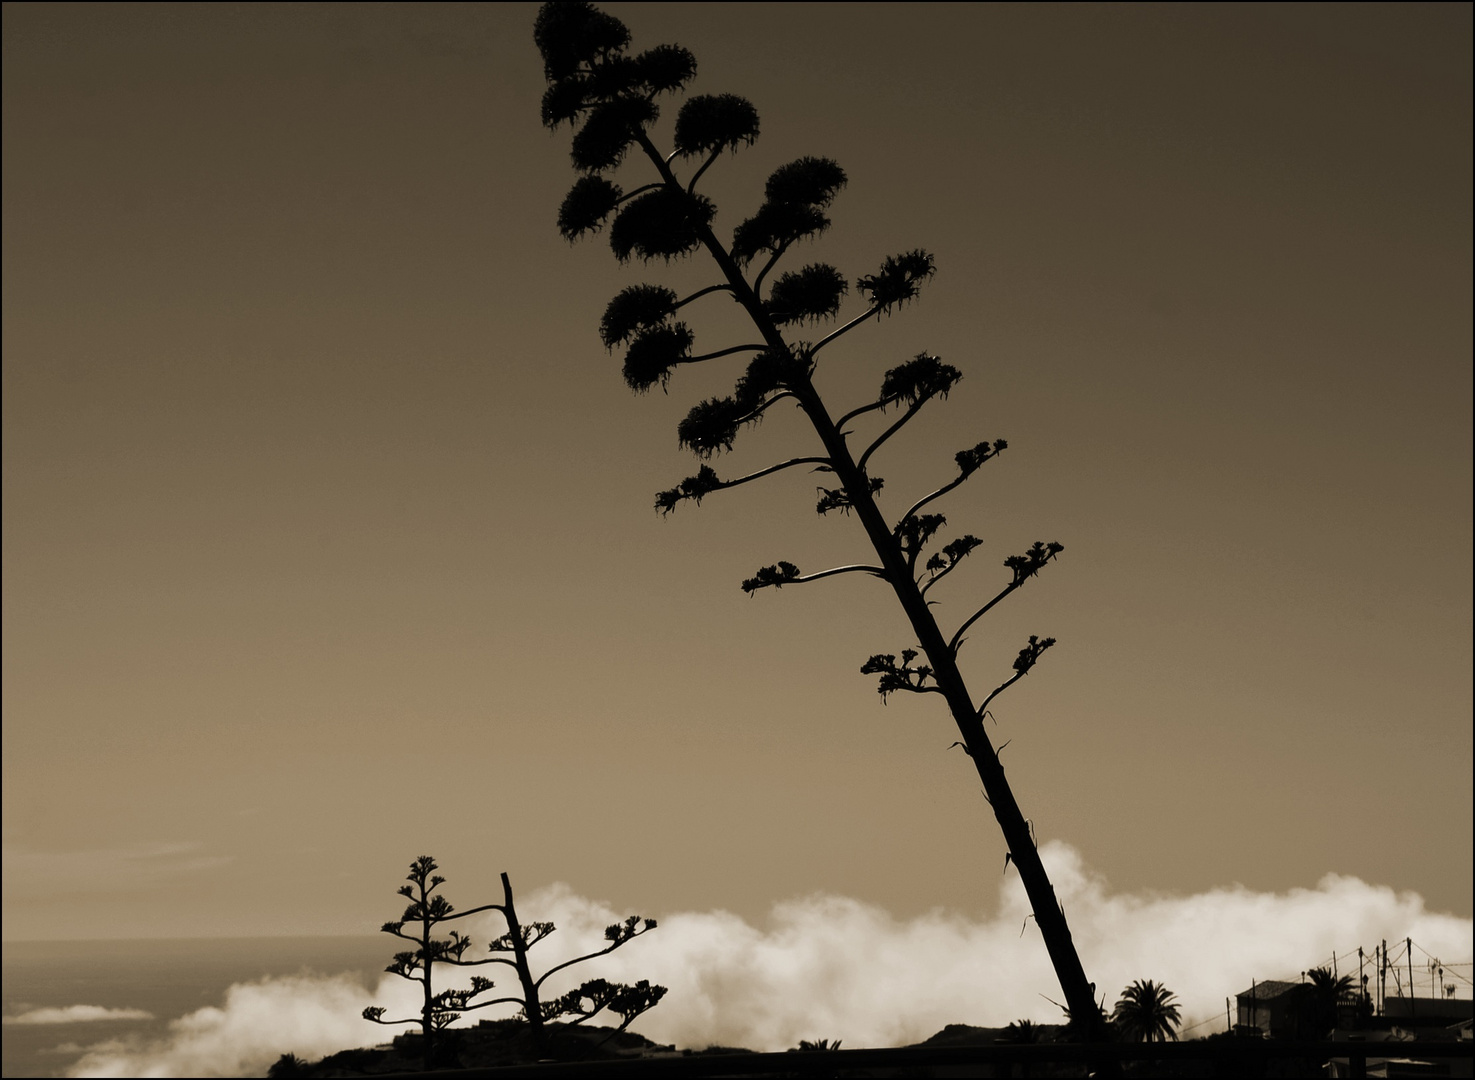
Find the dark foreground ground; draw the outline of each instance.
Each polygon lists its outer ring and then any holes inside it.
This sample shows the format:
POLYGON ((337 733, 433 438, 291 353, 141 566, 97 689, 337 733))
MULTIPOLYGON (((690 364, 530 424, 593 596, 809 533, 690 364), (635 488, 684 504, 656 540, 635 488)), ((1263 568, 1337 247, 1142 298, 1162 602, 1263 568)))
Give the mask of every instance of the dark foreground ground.
MULTIPOLYGON (((626 1060, 696 1059, 756 1054, 750 1049, 712 1045, 699 1051, 659 1045, 632 1031, 619 1032, 599 1027, 550 1025, 548 1039, 542 1048, 535 1046, 525 1025, 517 1021, 487 1021, 472 1028, 452 1029, 436 1033, 433 1064, 435 1070, 464 1070, 550 1063, 573 1064, 626 1060)), ((379 1048, 346 1050, 313 1063, 280 1060, 269 1075, 276 1077, 338 1077, 416 1073, 424 1068, 420 1033, 410 1033, 396 1037, 391 1044, 379 1048)), ((1003 1029, 950 1025, 921 1046, 946 1047, 993 1045, 1003 1036, 1003 1029)), ((1046 1039, 1055 1036, 1054 1027, 1041 1030, 1046 1039)))
MULTIPOLYGON (((542 1048, 535 1047, 525 1026, 513 1021, 499 1021, 440 1033, 433 1069, 460 1071, 464 1080, 570 1077, 603 1080, 631 1077, 1076 1077, 1089 1076, 1154 1077, 1471 1076, 1475 1049, 1469 1041, 1444 1043, 1441 1051, 1427 1043, 1373 1046, 1366 1042, 1286 1043, 1222 1036, 1178 1044, 1093 1046, 1055 1042, 1061 1031, 1050 1026, 1038 1031, 1039 1043, 1006 1042, 1006 1031, 952 1024, 921 1044, 907 1048, 762 1054, 740 1048, 712 1047, 697 1051, 657 1045, 636 1034, 553 1025, 542 1048)), ((342 1052, 311 1064, 283 1058, 270 1076, 338 1077, 424 1074, 419 1034, 400 1036, 388 1047, 342 1052)))

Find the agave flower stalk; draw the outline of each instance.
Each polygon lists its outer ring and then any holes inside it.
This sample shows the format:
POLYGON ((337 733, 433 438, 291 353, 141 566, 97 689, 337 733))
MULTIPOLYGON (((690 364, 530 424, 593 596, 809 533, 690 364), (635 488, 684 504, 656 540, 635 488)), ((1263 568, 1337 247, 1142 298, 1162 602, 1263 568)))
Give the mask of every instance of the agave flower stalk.
POLYGON ((887 371, 877 397, 834 418, 813 382, 820 354, 850 332, 913 301, 936 270, 932 255, 917 249, 886 258, 876 272, 854 281, 865 308, 813 345, 787 339, 784 327, 838 317, 850 283, 836 268, 815 263, 766 281, 800 240, 816 237, 831 225, 826 210, 847 181, 842 167, 827 158, 805 157, 777 168, 766 183, 762 205, 723 242, 711 226, 717 209, 697 185, 723 154, 754 144, 759 132, 759 115, 750 102, 731 94, 688 96, 677 114, 672 151, 658 149, 651 133, 661 95, 683 89, 696 74, 696 60, 684 47, 665 45, 631 56, 629 31, 621 22, 587 3, 548 3, 539 12, 535 32, 549 85, 542 107, 547 127, 574 126, 573 164, 582 175, 559 211, 559 231, 570 241, 609 225, 610 246, 619 262, 669 260, 705 250, 719 279, 681 302, 672 290, 644 283, 624 290, 610 302, 599 330, 606 347, 626 346, 624 378, 637 393, 663 386, 682 365, 736 351, 755 351, 731 396, 698 403, 678 428, 679 442, 704 461, 698 472, 656 496, 656 509, 667 514, 684 502, 804 465, 833 476, 839 486, 820 488, 819 513, 839 510, 856 518, 872 545, 878 562, 805 574, 788 561, 765 567, 741 584, 748 593, 857 572, 886 581, 909 620, 918 648, 870 657, 861 671, 880 676, 879 691, 939 694, 945 699, 1019 873, 1072 1015, 1094 1017, 1101 1013, 1033 838, 983 724, 984 710, 1001 693, 1026 675, 1055 639, 1032 636, 1014 663, 1014 674, 976 706, 957 663, 967 628, 1055 560, 1063 546, 1041 542, 1005 561, 1012 580, 946 636, 924 595, 982 543, 970 534, 954 539, 917 566, 947 518, 921 509, 957 488, 1008 446, 1002 438, 957 453, 958 476, 919 499, 897 521, 887 520, 875 498, 884 481, 870 471, 878 451, 931 401, 946 398, 962 373, 925 352, 887 371), (738 435, 778 400, 794 400, 811 424, 822 452, 785 461, 726 481, 706 461, 731 448, 738 435), (680 305, 721 292, 743 307, 760 342, 693 356, 694 333, 674 316, 680 305), (852 446, 850 424, 864 415, 894 408, 900 415, 868 444, 852 446), (651 171, 629 196, 607 174, 642 154, 651 171), (684 180, 677 172, 689 162, 695 167, 684 180))

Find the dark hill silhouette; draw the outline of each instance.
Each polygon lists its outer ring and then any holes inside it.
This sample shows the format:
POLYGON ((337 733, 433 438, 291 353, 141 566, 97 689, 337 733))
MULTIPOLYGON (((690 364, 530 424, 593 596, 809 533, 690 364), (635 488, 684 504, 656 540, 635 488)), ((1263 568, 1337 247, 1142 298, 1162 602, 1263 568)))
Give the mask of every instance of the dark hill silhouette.
MULTIPOLYGON (((472 1028, 447 1028, 436 1034, 436 1069, 461 1069, 531 1064, 550 1058, 562 1062, 607 1060, 632 1057, 689 1055, 693 1056, 747 1054, 756 1052, 746 1047, 710 1046, 703 1049, 682 1049, 658 1044, 632 1031, 601 1027, 549 1025, 550 1044, 547 1053, 540 1055, 528 1027, 520 1020, 484 1021, 472 1028)), ((278 1077, 341 1077, 416 1072, 422 1065, 422 1050, 419 1033, 412 1032, 399 1036, 387 1046, 343 1051, 313 1063, 280 1061, 270 1075, 278 1077)), ((1009 1041, 1008 1029, 951 1024, 915 1046, 932 1048, 992 1045, 1009 1041)), ((1058 1025, 1041 1025, 1042 1041, 1053 1041, 1058 1025)))
MULTIPOLYGON (((562 1062, 593 1061, 676 1053, 673 1046, 661 1046, 633 1032, 604 1027, 571 1026, 555 1022, 546 1026, 547 1045, 541 1052, 527 1023, 512 1019, 484 1021, 471 1028, 448 1028, 435 1033, 435 1070, 479 1068, 529 1064, 550 1059, 562 1062)), ((387 1046, 343 1051, 313 1063, 290 1064, 281 1060, 269 1075, 276 1077, 339 1077, 419 1072, 423 1066, 421 1033, 413 1032, 398 1036, 387 1046)))

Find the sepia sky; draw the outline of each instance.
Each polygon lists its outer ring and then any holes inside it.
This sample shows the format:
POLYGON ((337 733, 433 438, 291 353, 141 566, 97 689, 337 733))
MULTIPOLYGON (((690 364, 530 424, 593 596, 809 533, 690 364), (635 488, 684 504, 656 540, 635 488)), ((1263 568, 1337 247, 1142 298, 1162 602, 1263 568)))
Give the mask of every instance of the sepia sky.
MULTIPOLYGON (((815 477, 794 471, 658 516, 651 496, 695 470, 674 429, 691 404, 732 384, 740 358, 677 374, 667 395, 631 396, 595 330, 609 296, 644 279, 695 288, 714 279, 705 262, 619 268, 602 236, 570 248, 553 226, 569 183, 568 134, 540 127, 541 64, 530 39, 536 5, 7 4, 4 9, 4 938, 366 933, 399 911, 393 892, 413 856, 435 854, 461 907, 490 900, 500 870, 526 890, 556 882, 635 911, 726 909, 752 919, 783 898, 834 892, 910 918, 933 908, 982 913, 997 903, 1005 848, 945 709, 929 697, 880 700, 861 662, 914 644, 893 597, 858 574, 747 598, 738 581, 780 558, 811 571, 868 557, 857 522, 814 515, 815 477)), ((698 92, 747 95, 764 118, 760 140, 707 173, 720 237, 756 207, 768 172, 803 153, 835 157, 850 174, 829 233, 785 265, 824 259, 854 278, 913 246, 934 251, 940 271, 918 302, 826 349, 818 383, 836 412, 872 399, 884 369, 927 349, 965 375, 875 458, 890 515, 954 474, 953 453, 988 437, 1010 446, 939 508, 986 543, 932 595, 947 633, 1006 581, 1002 560, 1039 539, 1064 543, 1062 558, 973 629, 962 659, 976 699, 1003 681, 1029 633, 1060 641, 993 709, 1007 773, 1041 840, 1065 841, 1116 888, 1146 894, 1310 887, 1329 871, 1421 894, 1433 910, 1471 916, 1471 8, 1467 5, 995 5, 611 4, 641 47, 679 41, 699 57, 698 92)), ((814 449, 796 415, 779 408, 716 466, 731 474, 814 449)), ((729 308, 692 306, 701 351, 748 341, 729 308)))

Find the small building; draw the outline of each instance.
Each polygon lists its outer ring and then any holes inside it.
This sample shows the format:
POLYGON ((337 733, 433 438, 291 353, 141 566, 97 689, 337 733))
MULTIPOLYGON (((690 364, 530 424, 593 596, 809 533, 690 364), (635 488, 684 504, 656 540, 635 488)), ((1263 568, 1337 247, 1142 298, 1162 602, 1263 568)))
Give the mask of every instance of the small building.
POLYGON ((1475 1017, 1475 1002, 1468 998, 1445 997, 1447 998, 1388 996, 1383 1001, 1383 1014, 1388 1017, 1414 1021, 1427 1026, 1456 1024, 1460 1021, 1475 1017))
POLYGON ((1252 988, 1236 995, 1237 1015, 1236 1030, 1250 1034, 1256 1029, 1266 1037, 1284 1037, 1293 1024, 1292 1006, 1299 983, 1266 981, 1253 984, 1252 988))

